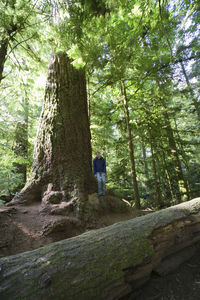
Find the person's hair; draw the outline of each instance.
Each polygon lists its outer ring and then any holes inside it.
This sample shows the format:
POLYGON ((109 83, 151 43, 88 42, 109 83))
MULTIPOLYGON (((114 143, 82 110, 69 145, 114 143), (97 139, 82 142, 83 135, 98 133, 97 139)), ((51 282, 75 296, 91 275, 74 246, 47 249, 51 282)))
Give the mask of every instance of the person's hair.
POLYGON ((96 151, 96 154, 100 154, 100 151, 96 151))

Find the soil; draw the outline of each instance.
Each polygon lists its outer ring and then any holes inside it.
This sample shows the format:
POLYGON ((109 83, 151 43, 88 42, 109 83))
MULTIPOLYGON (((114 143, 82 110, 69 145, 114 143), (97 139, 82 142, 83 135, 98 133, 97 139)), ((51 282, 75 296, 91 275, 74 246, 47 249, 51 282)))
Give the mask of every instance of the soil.
MULTIPOLYGON (((123 221, 149 213, 152 210, 141 211, 137 210, 133 210, 126 213, 109 213, 102 215, 95 219, 84 228, 82 228, 78 221, 72 218, 65 224, 66 216, 45 214, 41 209, 41 204, 37 202, 30 205, 17 205, 9 207, 0 206, 0 257, 11 255, 35 249, 50 243, 77 235, 87 230, 104 227, 120 221, 123 221), (58 226, 55 231, 50 230, 55 223, 64 224, 64 226, 58 226)), ((137 290, 130 295, 122 299, 125 300, 200 300, 200 261, 199 257, 200 251, 200 244, 197 253, 188 261, 182 264, 175 272, 162 277, 152 273, 151 278, 143 287, 137 290)))
POLYGON ((0 257, 11 255, 35 249, 50 243, 81 234, 85 231, 88 230, 104 227, 120 221, 124 221, 148 213, 145 211, 133 210, 126 213, 109 213, 99 216, 86 224, 84 228, 78 219, 59 215, 52 215, 42 212, 40 203, 37 202, 30 205, 15 205, 11 207, 0 206, 0 257))

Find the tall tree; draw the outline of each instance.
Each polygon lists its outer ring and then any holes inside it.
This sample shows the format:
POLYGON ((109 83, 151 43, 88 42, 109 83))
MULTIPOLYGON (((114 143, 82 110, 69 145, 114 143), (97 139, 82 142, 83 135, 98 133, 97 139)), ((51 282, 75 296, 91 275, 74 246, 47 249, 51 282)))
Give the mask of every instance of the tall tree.
POLYGON ((194 93, 191 85, 187 74, 186 71, 183 61, 180 62, 182 70, 182 71, 184 75, 187 85, 190 96, 191 96, 192 102, 195 108, 198 118, 199 122, 200 120, 200 105, 198 100, 194 93))
POLYGON ((65 53, 60 53, 51 56, 50 61, 47 81, 43 108, 35 150, 33 168, 29 183, 25 187, 20 194, 15 197, 13 201, 25 201, 42 200, 45 204, 62 203, 67 211, 76 211, 80 209, 80 204, 87 200, 88 194, 92 192, 94 188, 94 181, 91 169, 91 153, 90 134, 88 116, 86 87, 85 74, 84 70, 76 70, 65 53))
MULTIPOLYGON (((199 13, 197 1, 190 1, 180 0, 175 3, 163 1, 158 1, 155 6, 152 1, 133 1, 127 0, 115 2, 111 1, 74 0, 70 1, 46 1, 38 0, 36 7, 41 6, 39 20, 47 18, 48 24, 43 22, 43 27, 38 26, 38 32, 44 32, 43 37, 44 44, 50 49, 49 40, 55 54, 59 50, 65 52, 72 58, 74 66, 84 66, 90 81, 90 113, 93 137, 92 141, 95 148, 102 147, 108 157, 109 174, 108 179, 112 186, 125 187, 132 193, 133 183, 131 175, 130 160, 127 154, 128 147, 125 126, 125 115, 122 108, 122 104, 112 99, 119 96, 119 85, 121 81, 125 82, 128 99, 128 106, 130 122, 130 127, 134 132, 134 155, 137 172, 138 188, 141 196, 145 192, 144 183, 145 166, 142 157, 141 141, 143 140, 147 155, 149 181, 149 193, 158 195, 158 205, 160 194, 165 201, 165 194, 169 197, 167 204, 173 203, 178 181, 178 171, 180 176, 182 170, 181 178, 186 176, 185 166, 187 165, 187 172, 192 188, 194 188, 198 177, 198 167, 199 153, 197 146, 199 142, 197 130, 198 125, 192 97, 188 87, 184 84, 185 80, 179 65, 182 61, 190 84, 198 103, 198 56, 199 47, 198 36, 198 20, 199 13), (165 109, 162 105, 155 87, 157 80, 166 84, 166 92, 162 96, 168 105, 165 109), (56 22, 52 26, 52 2, 58 18, 54 18, 56 22), (193 66, 197 71, 192 73, 188 61, 192 62, 191 58, 195 60, 193 66), (178 157, 173 159, 172 151, 176 151, 178 157), (193 38, 191 43, 186 40, 189 35, 193 38), (151 129, 152 140, 149 139, 149 129, 151 129), (173 126, 175 119, 177 126, 173 126), (172 188, 174 181, 176 188, 172 188), (187 20, 191 21, 189 26, 187 20)), ((17 64, 18 58, 22 61, 22 55, 12 48, 22 49, 27 43, 22 43, 25 31, 22 29, 23 35, 15 34, 14 39, 9 41, 9 46, 12 52, 9 58, 17 64)), ((15 11, 24 1, 16 0, 15 11)), ((13 135, 9 134, 9 145, 13 143, 13 135)), ((6 61, 6 71, 13 70, 6 61)), ((41 55, 43 47, 38 44, 37 48, 41 55)), ((9 84, 10 74, 4 82, 9 84)), ((5 91, 7 102, 11 99, 5 91)), ((30 64, 34 55, 29 55, 30 64)), ((6 128, 1 119, 0 124, 6 128)), ((12 3, 5 1, 1 3, 12 3)), ((30 103, 34 101, 33 96, 30 103)), ((13 11, 9 13, 10 17, 13 11)))
POLYGON ((130 157, 131 169, 133 184, 134 192, 134 196, 135 204, 136 208, 140 208, 140 200, 138 187, 136 170, 135 161, 134 150, 132 132, 130 122, 129 110, 128 101, 126 90, 126 87, 123 81, 121 84, 121 91, 123 99, 124 111, 126 123, 127 136, 128 142, 129 155, 130 157))
POLYGON ((31 52, 31 46, 27 45, 27 41, 39 36, 37 35, 39 19, 36 22, 36 3, 29 1, 12 0, 6 1, 8 0, 2 0, 0 4, 0 33, 1 31, 0 40, 0 83, 5 76, 3 73, 6 61, 12 51, 16 48, 18 48, 21 44, 25 44, 24 48, 31 52))

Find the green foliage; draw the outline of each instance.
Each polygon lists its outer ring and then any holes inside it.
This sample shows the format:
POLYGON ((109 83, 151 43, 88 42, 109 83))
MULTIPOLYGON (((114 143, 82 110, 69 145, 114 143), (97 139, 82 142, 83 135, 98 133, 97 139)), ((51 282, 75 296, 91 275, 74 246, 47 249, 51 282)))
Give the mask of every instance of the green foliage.
MULTIPOLYGON (((144 11, 144 1, 139 4, 132 4, 132 11, 137 13, 136 17, 126 12, 131 8, 121 7, 119 11, 113 13, 104 28, 110 28, 104 34, 104 40, 106 47, 105 56, 108 52, 108 61, 102 70, 98 70, 95 75, 101 87, 112 86, 112 90, 107 88, 100 88, 101 98, 108 97, 114 105, 110 111, 112 115, 110 122, 115 129, 110 134, 110 138, 105 138, 103 145, 109 149, 110 155, 108 163, 112 165, 108 185, 112 187, 124 189, 124 195, 126 187, 131 187, 130 165, 125 124, 125 118, 121 101, 121 93, 117 85, 122 79, 126 83, 129 102, 130 122, 132 128, 138 181, 141 198, 151 198, 155 206, 159 204, 154 201, 156 196, 155 185, 156 180, 160 188, 159 198, 160 204, 163 200, 164 205, 168 205, 174 201, 177 179, 176 169, 173 164, 173 151, 178 151, 177 163, 180 161, 185 180, 189 181, 190 189, 194 190, 197 185, 191 178, 189 174, 192 167, 191 157, 199 164, 198 150, 193 148, 191 140, 195 139, 195 145, 199 145, 198 138, 198 126, 197 111, 187 104, 194 105, 189 92, 183 99, 182 93, 185 83, 179 66, 172 52, 176 51, 176 46, 180 28, 185 23, 180 6, 177 13, 164 6, 160 9, 152 7, 144 11), (194 135, 190 137, 189 128, 192 124, 194 135), (144 158, 142 152, 142 144, 148 157, 144 158), (153 159, 155 164, 157 174, 153 173, 153 159), (107 142, 115 138, 114 144, 110 145, 107 142), (184 83, 177 86, 178 79, 184 83), (169 128, 173 134, 169 135, 169 128), (172 150, 172 142, 175 148, 172 150), (182 20, 180 25, 180 15, 182 20), (145 172, 145 163, 147 167, 145 172)), ((93 100, 95 104, 93 114, 102 119, 102 113, 106 113, 103 103, 99 101, 99 95, 95 94, 97 100, 93 100), (96 102, 101 103, 101 114, 96 107, 96 102)), ((96 131, 92 130, 93 140, 103 140, 98 134, 99 122, 91 118, 92 126, 96 126, 96 131)), ((192 55, 191 48, 183 47, 182 54, 187 48, 188 56, 192 55)), ((182 43, 182 36, 187 34, 182 28, 182 35, 179 43, 182 43)), ((192 48, 196 47, 197 43, 192 43, 192 48)), ((105 124, 107 134, 109 125, 105 124)), ((198 57, 193 65, 198 63, 198 57)), ((97 85, 93 90, 99 90, 97 85)), ((197 79, 198 73, 193 78, 197 79)))
POLYGON ((53 1, 53 7, 50 1, 13 1, 1 1, 0 10, 2 17, 0 21, 1 43, 9 38, 7 58, 4 68, 4 79, 1 86, 0 139, 0 195, 14 193, 22 180, 22 175, 17 172, 16 165, 25 165, 29 173, 31 168, 33 147, 44 94, 44 81, 50 51, 66 51, 76 68, 85 68, 88 82, 88 99, 92 139, 93 157, 98 149, 107 160, 107 186, 112 189, 119 195, 128 199, 134 199, 129 149, 121 87, 122 81, 126 88, 134 154, 139 191, 142 205, 166 206, 175 203, 178 189, 180 194, 183 189, 179 185, 180 180, 177 168, 181 167, 185 181, 184 192, 181 196, 183 201, 186 194, 185 186, 187 185, 191 198, 199 194, 199 167, 200 163, 199 136, 199 118, 200 114, 199 97, 200 78, 199 73, 199 1, 146 1, 127 0, 119 1, 108 0, 102 1, 79 0, 67 1, 53 1), (27 153, 22 155, 20 141, 16 142, 17 123, 28 126, 19 132, 19 138, 23 136, 27 143, 27 153), (9 29, 13 29, 12 38, 9 34, 9 29))

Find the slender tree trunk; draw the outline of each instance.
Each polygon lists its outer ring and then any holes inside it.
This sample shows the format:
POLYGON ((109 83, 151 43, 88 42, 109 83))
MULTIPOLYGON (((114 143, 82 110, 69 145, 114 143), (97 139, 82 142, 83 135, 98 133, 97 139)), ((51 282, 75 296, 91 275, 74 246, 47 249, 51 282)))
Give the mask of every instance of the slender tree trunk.
POLYGON ((19 195, 15 197, 14 201, 25 201, 42 200, 43 204, 48 205, 55 204, 62 205, 67 212, 77 212, 82 204, 86 201, 89 193, 93 192, 96 187, 94 183, 94 178, 92 174, 90 133, 88 115, 86 85, 85 74, 84 70, 77 70, 73 67, 69 58, 63 53, 51 56, 50 61, 43 108, 41 116, 36 145, 34 151, 34 159, 31 177, 29 182, 19 195))
POLYGON ((171 126, 169 117, 166 106, 165 105, 165 110, 163 114, 165 120, 167 137, 168 139, 170 149, 170 153, 172 157, 173 162, 176 174, 177 185, 177 189, 176 198, 178 203, 180 203, 181 199, 181 194, 185 192, 189 193, 188 187, 185 181, 182 170, 181 165, 179 158, 178 151, 174 137, 173 131, 171 126))
POLYGON ((149 182, 150 184, 150 180, 149 171, 147 159, 146 152, 146 148, 143 140, 142 139, 141 146, 142 150, 142 154, 144 169, 145 178, 144 182, 143 182, 146 193, 149 200, 151 199, 150 190, 151 188, 149 182))
MULTIPOLYGON (((16 34, 18 29, 17 24, 14 23, 14 14, 11 18, 11 21, 10 19, 9 24, 5 24, 7 28, 2 31, 4 32, 1 32, 0 41, 0 84, 4 76, 3 77, 4 66, 6 61, 8 48, 9 43, 13 38, 15 34, 16 34)), ((15 8, 16 0, 13 0, 9 1, 9 6, 14 10, 15 8)))
POLYGON ((142 154, 144 165, 145 176, 147 181, 149 180, 149 173, 146 154, 146 149, 144 144, 142 141, 141 145, 142 149, 142 154))
MULTIPOLYGON (((176 203, 180 203, 182 199, 182 195, 184 195, 184 193, 188 195, 189 194, 189 190, 182 171, 181 164, 178 153, 178 151, 175 140, 173 131, 168 113, 168 110, 166 102, 164 98, 160 97, 160 100, 162 104, 164 109, 163 114, 166 129, 166 133, 169 145, 169 155, 171 156, 173 165, 171 164, 174 170, 173 175, 174 172, 174 177, 172 174, 171 178, 173 177, 173 189, 175 189, 176 201, 176 203)), ((160 90, 160 85, 158 81, 157 80, 157 85, 160 90)))
POLYGON ((158 175, 157 172, 156 163, 156 159, 153 146, 153 139, 151 135, 151 133, 149 133, 150 137, 150 143, 152 158, 152 166, 154 178, 154 183, 155 195, 156 205, 157 203, 158 207, 162 207, 162 196, 160 188, 158 175))
POLYGON ((4 65, 6 60, 7 51, 8 47, 8 39, 3 39, 5 40, 1 41, 0 46, 0 83, 4 77, 3 76, 4 65))
POLYGON ((130 155, 131 169, 133 184, 134 190, 134 194, 135 204, 136 208, 140 208, 140 200, 138 187, 136 171, 135 165, 134 148, 133 144, 132 133, 131 129, 129 111, 128 104, 128 100, 126 92, 126 88, 124 83, 121 83, 121 90, 123 98, 124 114, 125 112, 126 126, 128 139, 129 155, 130 155))
POLYGON ((177 134, 178 139, 178 143, 181 150, 181 154, 184 166, 185 166, 186 172, 186 178, 185 178, 187 189, 187 193, 188 199, 190 199, 190 195, 191 189, 189 181, 188 182, 189 176, 189 166, 187 156, 185 155, 185 151, 182 144, 181 139, 178 128, 176 120, 174 118, 174 122, 177 134))
POLYGON ((200 120, 200 105, 197 98, 196 97, 194 93, 188 77, 184 66, 183 61, 180 62, 182 70, 182 71, 186 81, 190 95, 191 95, 192 101, 196 111, 198 118, 199 122, 200 120))
POLYGON ((162 152, 163 157, 163 161, 165 170, 165 174, 167 183, 168 189, 166 192, 169 194, 170 192, 170 199, 171 201, 174 197, 175 198, 176 195, 174 194, 173 183, 171 179, 171 175, 169 171, 169 167, 167 161, 165 153, 165 151, 162 152))

